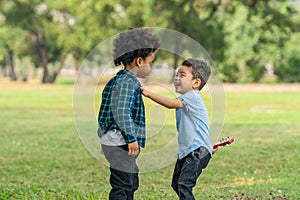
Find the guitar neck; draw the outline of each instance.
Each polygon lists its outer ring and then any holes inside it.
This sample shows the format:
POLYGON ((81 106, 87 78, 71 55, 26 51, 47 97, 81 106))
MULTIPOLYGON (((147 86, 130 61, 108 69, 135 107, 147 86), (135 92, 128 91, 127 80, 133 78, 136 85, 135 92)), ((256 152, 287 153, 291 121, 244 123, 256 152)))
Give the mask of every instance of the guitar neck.
POLYGON ((213 145, 213 149, 215 149, 221 146, 225 146, 231 144, 233 141, 234 143, 235 138, 233 137, 229 138, 227 140, 220 142, 217 143, 213 145))

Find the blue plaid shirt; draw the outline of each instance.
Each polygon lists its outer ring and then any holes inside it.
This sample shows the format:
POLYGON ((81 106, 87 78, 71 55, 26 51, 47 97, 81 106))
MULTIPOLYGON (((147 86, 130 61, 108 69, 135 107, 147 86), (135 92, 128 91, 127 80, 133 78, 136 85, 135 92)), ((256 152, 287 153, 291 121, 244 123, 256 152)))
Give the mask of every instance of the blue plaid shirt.
POLYGON ((120 70, 115 77, 112 78, 106 85, 103 91, 102 96, 102 101, 98 117, 98 134, 100 138, 104 134, 109 130, 116 129, 121 131, 122 135, 127 143, 137 141, 140 147, 145 147, 145 117, 144 104, 142 98, 142 94, 140 90, 140 83, 134 74, 127 70, 120 70))

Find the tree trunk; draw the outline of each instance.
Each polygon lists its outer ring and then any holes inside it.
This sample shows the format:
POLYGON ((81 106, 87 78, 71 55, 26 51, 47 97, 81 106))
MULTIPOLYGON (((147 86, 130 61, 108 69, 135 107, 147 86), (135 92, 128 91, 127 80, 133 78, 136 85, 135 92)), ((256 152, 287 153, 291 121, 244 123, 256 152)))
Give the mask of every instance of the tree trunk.
POLYGON ((178 43, 176 43, 174 56, 173 69, 174 69, 172 77, 170 82, 173 83, 175 78, 176 70, 176 69, 178 66, 178 61, 180 57, 180 56, 178 55, 182 53, 182 49, 183 49, 182 45, 179 41, 178 43))
POLYGON ((44 41, 40 41, 40 40, 37 34, 32 34, 31 37, 33 43, 36 49, 38 57, 41 63, 43 68, 43 72, 42 83, 49 83, 50 77, 48 69, 48 60, 46 54, 45 46, 44 41))
POLYGON ((8 48, 8 58, 9 74, 10 78, 12 81, 16 81, 17 79, 17 77, 15 73, 14 66, 15 68, 14 63, 14 54, 13 50, 12 50, 8 48))
POLYGON ((173 68, 174 68, 173 74, 171 79, 171 83, 173 83, 175 78, 176 73, 176 69, 178 65, 179 55, 175 53, 174 56, 173 68))
POLYGON ((64 56, 61 60, 59 64, 58 68, 53 74, 50 78, 49 81, 49 83, 54 83, 58 75, 63 67, 65 62, 66 56, 64 56))
POLYGON ((46 53, 45 42, 45 38, 40 39, 38 35, 37 34, 33 34, 31 35, 32 41, 33 43, 36 48, 38 56, 43 68, 43 72, 42 83, 54 83, 58 75, 63 67, 65 62, 66 56, 63 56, 60 62, 57 70, 52 73, 54 74, 50 74, 48 68, 48 59, 46 53))

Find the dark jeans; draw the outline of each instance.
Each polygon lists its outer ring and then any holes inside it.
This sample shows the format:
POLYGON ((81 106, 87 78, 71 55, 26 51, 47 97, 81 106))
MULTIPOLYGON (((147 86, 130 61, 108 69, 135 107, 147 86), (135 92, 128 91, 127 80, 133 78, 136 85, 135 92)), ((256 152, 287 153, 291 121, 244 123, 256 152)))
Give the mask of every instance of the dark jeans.
POLYGON ((128 156, 128 145, 118 146, 111 146, 101 145, 103 151, 106 158, 110 164, 110 183, 112 188, 109 195, 110 200, 134 200, 134 192, 138 189, 139 183, 138 171, 139 171, 138 167, 136 163, 137 156, 128 156))
POLYGON ((177 161, 174 169, 172 181, 172 187, 179 197, 180 200, 193 200, 195 199, 192 192, 193 187, 195 186, 198 178, 202 172, 203 168, 204 170, 208 164, 211 157, 211 156, 207 149, 203 147, 201 147, 189 154, 185 157, 181 159, 177 159, 177 161))

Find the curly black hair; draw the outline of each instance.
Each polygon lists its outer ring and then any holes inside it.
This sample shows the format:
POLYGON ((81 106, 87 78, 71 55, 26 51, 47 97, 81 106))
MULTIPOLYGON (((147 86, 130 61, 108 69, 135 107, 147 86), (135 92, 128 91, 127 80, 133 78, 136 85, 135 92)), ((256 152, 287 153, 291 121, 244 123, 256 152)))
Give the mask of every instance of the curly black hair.
POLYGON ((132 28, 128 30, 128 31, 120 33, 114 40, 113 44, 114 46, 113 54, 114 62, 115 66, 120 66, 118 65, 123 64, 125 66, 128 64, 132 63, 133 60, 138 57, 145 58, 156 51, 159 47, 160 46, 159 39, 147 29, 143 28, 132 28))
POLYGON ((193 76, 193 79, 200 78, 201 82, 201 84, 199 90, 201 90, 207 82, 211 74, 211 70, 209 66, 205 61, 196 59, 194 58, 188 58, 182 62, 182 65, 189 67, 193 68, 192 69, 191 71, 193 76))

